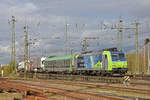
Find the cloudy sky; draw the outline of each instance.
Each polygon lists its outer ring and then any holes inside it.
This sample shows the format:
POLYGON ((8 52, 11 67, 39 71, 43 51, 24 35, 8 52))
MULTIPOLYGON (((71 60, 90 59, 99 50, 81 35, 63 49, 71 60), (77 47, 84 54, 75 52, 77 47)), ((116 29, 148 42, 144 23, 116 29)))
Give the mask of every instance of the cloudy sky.
MULTIPOLYGON (((72 47, 75 54, 81 52, 82 44, 83 44, 82 40, 86 37, 96 37, 99 39, 93 40, 88 40, 89 50, 99 50, 105 48, 113 47, 117 46, 117 29, 111 30, 112 23, 118 25, 119 19, 122 15, 123 23, 123 27, 135 27, 133 23, 136 20, 140 22, 139 29, 139 42, 140 40, 139 46, 141 47, 145 38, 150 37, 150 0, 0 0, 0 23, 1 27, 0 28, 0 64, 6 64, 10 61, 11 49, 11 24, 12 23, 8 24, 8 19, 11 20, 11 16, 15 16, 16 20, 16 26, 15 30, 16 34, 16 40, 17 60, 24 55, 24 31, 23 29, 24 25, 28 25, 29 39, 31 44, 30 47, 30 55, 33 57, 42 56, 61 55, 65 55, 65 26, 67 23, 68 43, 68 52, 72 47)), ((123 42, 122 47, 125 52, 129 52, 134 51, 135 47, 135 30, 123 30, 123 42)))

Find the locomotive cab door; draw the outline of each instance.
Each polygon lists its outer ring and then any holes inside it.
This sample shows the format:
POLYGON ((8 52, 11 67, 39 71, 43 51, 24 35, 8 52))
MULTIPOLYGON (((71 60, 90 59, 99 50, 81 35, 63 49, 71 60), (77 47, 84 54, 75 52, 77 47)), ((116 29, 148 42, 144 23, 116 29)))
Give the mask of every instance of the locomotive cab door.
POLYGON ((105 70, 109 69, 108 68, 108 59, 107 55, 103 55, 102 59, 103 59, 102 63, 104 71, 105 70))

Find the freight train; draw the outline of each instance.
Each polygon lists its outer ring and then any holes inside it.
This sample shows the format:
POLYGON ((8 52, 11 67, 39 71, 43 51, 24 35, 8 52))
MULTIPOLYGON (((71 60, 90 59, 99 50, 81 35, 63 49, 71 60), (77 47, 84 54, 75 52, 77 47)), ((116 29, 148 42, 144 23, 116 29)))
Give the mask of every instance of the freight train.
POLYGON ((52 57, 46 58, 44 62, 45 71, 52 73, 72 74, 77 75, 110 75, 117 74, 124 75, 127 71, 127 63, 124 52, 117 51, 117 50, 105 50, 101 51, 88 53, 79 54, 66 56, 52 57))

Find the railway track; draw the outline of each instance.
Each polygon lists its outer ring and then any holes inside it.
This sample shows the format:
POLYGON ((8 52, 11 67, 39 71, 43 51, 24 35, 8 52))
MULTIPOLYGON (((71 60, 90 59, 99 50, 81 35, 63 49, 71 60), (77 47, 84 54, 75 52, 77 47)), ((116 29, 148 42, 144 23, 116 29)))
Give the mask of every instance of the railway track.
MULTIPOLYGON (((125 82, 124 77, 117 76, 115 77, 110 77, 104 76, 106 77, 94 76, 86 76, 80 75, 82 76, 78 75, 67 75, 57 74, 53 74, 37 73, 35 76, 34 73, 28 73, 26 76, 26 77, 31 78, 36 77, 38 79, 53 80, 60 80, 64 81, 64 80, 68 81, 81 82, 88 82, 101 83, 116 84, 123 84, 124 80, 125 82)), ((150 81, 148 76, 144 77, 146 76, 138 76, 132 77, 132 75, 127 75, 131 77, 130 80, 130 85, 135 86, 150 86, 150 81)), ((20 73, 19 75, 20 77, 24 77, 24 73, 20 73)))
MULTIPOLYGON (((147 89, 141 88, 137 88, 134 86, 143 85, 141 86, 146 86, 150 87, 150 82, 149 80, 145 80, 137 79, 133 77, 130 82, 132 84, 128 87, 120 86, 113 86, 111 85, 112 83, 119 84, 123 82, 123 77, 105 77, 87 76, 82 76, 64 75, 48 74, 44 74, 38 73, 36 76, 36 80, 31 80, 33 79, 25 80, 31 82, 31 81, 36 82, 40 82, 40 83, 44 82, 48 84, 55 84, 56 86, 60 85, 71 86, 84 87, 88 89, 97 89, 107 91, 109 90, 115 92, 120 92, 124 94, 128 93, 128 94, 134 94, 138 96, 132 97, 131 95, 128 97, 127 95, 127 98, 132 98, 141 97, 145 96, 149 98, 150 92, 150 91, 147 87, 147 89), (99 84, 94 84, 97 83, 104 83, 103 85, 99 84), (139 96, 140 94, 142 96, 139 96), (130 87, 133 86, 132 88, 130 87), (142 81, 144 82, 141 82, 142 81)), ((65 93, 65 94, 71 90, 67 90, 67 92, 61 92, 58 94, 59 92, 51 92, 51 94, 55 94, 60 95, 64 97, 70 98, 72 97, 68 97, 68 95, 65 95, 61 94, 61 93, 65 93)), ((35 77, 35 75, 33 73, 29 73, 26 77, 32 78, 35 77)), ((20 77, 24 77, 24 75, 22 74, 20 74, 20 77)), ((93 98, 89 100, 98 100, 93 98)), ((73 100, 79 99, 80 100, 79 98, 77 99, 74 98, 73 100)), ((75 91, 79 91, 77 90, 75 90, 75 91)), ((20 83, 23 84, 25 83, 20 83)), ((46 88, 48 87, 43 87, 46 88)), ((121 97, 123 96, 118 96, 121 97)), ((145 99, 140 99, 143 100, 145 99)), ((66 88, 68 88, 67 86, 66 88)), ((68 99, 70 100, 72 99, 68 99)), ((80 91, 80 88, 79 90, 80 91)))
MULTIPOLYGON (((128 93, 130 94, 131 92, 131 94, 142 95, 141 97, 144 96, 149 96, 150 94, 150 90, 148 89, 141 89, 143 88, 137 89, 139 88, 133 87, 131 89, 131 85, 130 87, 124 87, 123 85, 119 86, 113 86, 109 84, 98 84, 85 82, 71 81, 64 81, 58 80, 60 81, 56 80, 58 81, 50 80, 39 80, 25 79, 27 81, 32 82, 36 82, 43 83, 43 82, 47 84, 55 84, 56 86, 60 86, 58 85, 63 86, 63 85, 68 86, 66 87, 67 89, 69 85, 70 86, 72 86, 85 87, 87 89, 97 89, 106 91, 110 90, 116 92, 114 91, 125 93, 125 94, 128 93)), ((24 80, 22 79, 17 79, 20 80, 24 80)))
MULTIPOLYGON (((123 84, 124 80, 125 82, 124 77, 117 76, 115 77, 110 77, 104 76, 106 77, 94 76, 86 76, 80 75, 82 76, 78 75, 67 75, 57 74, 53 74, 37 73, 35 76, 34 73, 28 73, 26 76, 26 77, 31 78, 36 77, 38 79, 53 80, 62 80, 71 81, 86 82, 102 83, 115 84, 123 84)), ((131 78, 130 83, 130 85, 135 86, 139 85, 143 86, 141 85, 146 86, 150 86, 150 81, 148 76, 144 77, 146 76, 134 76, 134 77, 131 75, 127 75, 131 77, 130 80, 131 78)), ((20 77, 24 77, 24 73, 20 73, 19 75, 20 77)))
POLYGON ((140 74, 126 74, 126 75, 131 77, 132 79, 141 80, 150 80, 150 75, 146 75, 142 74, 144 75, 140 74))
POLYGON ((131 79, 130 83, 133 85, 139 85, 143 86, 141 85, 146 86, 150 86, 150 75, 128 75, 126 76, 130 76, 130 81, 131 79))
MULTIPOLYGON (((101 84, 103 85, 99 84, 95 84, 91 83, 80 82, 66 81, 56 81, 42 80, 35 80, 33 81, 42 82, 46 82, 47 84, 51 84, 64 85, 69 86, 67 85, 74 86, 86 87, 91 89, 92 88, 100 89, 111 90, 125 92, 131 93, 144 94, 150 95, 150 90, 148 89, 141 89, 128 87, 116 86, 112 86, 108 84, 101 84)), ((30 79, 29 81, 31 81, 30 79)))
POLYGON ((150 76, 134 76, 133 79, 142 80, 149 80, 150 82, 150 76))
MULTIPOLYGON (((109 83, 123 83, 124 79, 123 77, 106 77, 92 76, 75 75, 70 75, 56 74, 52 74, 38 73, 34 74, 32 73, 28 73, 26 76, 26 77, 31 78, 35 77, 39 79, 46 79, 57 80, 61 80, 76 81, 81 81, 90 82, 94 82, 109 83)), ((20 77, 24 77, 24 73, 20 73, 19 75, 20 77)))
MULTIPOLYGON (((30 91, 31 94, 33 91, 38 93, 37 94, 37 95, 42 96, 44 96, 46 92, 47 93, 49 94, 47 95, 46 96, 50 95, 48 96, 50 96, 57 100, 124 100, 124 98, 108 96, 94 93, 80 91, 78 90, 73 90, 56 87, 53 87, 47 84, 41 83, 35 82, 37 81, 33 81, 17 80, 6 79, 1 81, 1 84, 4 88, 5 86, 9 87, 19 90, 25 89, 26 87, 26 91, 30 91), (55 95, 58 98, 54 98, 55 95), (32 92, 31 91, 32 89, 32 92), (42 91, 44 92, 41 92, 42 91)), ((36 93, 32 93, 34 94, 36 93)))
MULTIPOLYGON (((22 97, 26 99, 27 100, 52 100, 54 99, 44 97, 43 92, 41 89, 30 88, 26 86, 22 86, 18 84, 13 84, 12 82, 8 82, 6 79, 0 78, 0 91, 2 92, 3 91, 8 92, 13 91, 14 92, 18 92, 22 94, 22 97)), ((18 100, 20 100, 19 98, 18 100)))

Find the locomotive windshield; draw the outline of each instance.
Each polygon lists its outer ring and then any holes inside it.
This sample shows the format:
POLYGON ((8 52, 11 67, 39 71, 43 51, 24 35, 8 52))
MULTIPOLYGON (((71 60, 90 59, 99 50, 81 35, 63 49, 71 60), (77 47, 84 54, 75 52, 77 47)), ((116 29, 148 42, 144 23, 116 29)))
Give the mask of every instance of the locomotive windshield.
POLYGON ((112 60, 113 61, 126 61, 124 53, 113 53, 111 54, 112 60))

